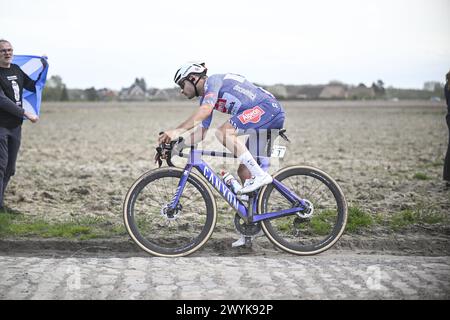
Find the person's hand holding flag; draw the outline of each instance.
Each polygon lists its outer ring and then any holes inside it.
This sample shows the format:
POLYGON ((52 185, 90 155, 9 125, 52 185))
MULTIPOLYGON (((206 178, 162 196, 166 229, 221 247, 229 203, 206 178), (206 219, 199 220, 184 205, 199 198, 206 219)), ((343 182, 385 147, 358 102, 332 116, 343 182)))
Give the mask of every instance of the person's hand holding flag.
POLYGON ((39 119, 40 118, 36 115, 27 111, 25 111, 24 114, 24 116, 28 119, 33 123, 36 123, 39 119))
POLYGON ((49 67, 46 54, 42 56, 20 55, 14 55, 13 63, 17 64, 30 78, 36 82, 35 87, 37 91, 33 92, 23 89, 23 96, 22 100, 25 111, 24 117, 28 119, 33 123, 38 121, 39 117, 42 94, 46 81, 47 73, 49 67))

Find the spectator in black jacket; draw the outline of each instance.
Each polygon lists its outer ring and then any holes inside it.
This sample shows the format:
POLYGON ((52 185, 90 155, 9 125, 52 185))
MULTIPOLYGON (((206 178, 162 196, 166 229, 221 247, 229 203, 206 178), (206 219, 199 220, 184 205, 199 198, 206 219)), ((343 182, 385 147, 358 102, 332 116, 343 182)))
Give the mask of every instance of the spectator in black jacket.
POLYGON ((11 43, 5 40, 0 40, 0 214, 8 211, 4 206, 4 195, 6 187, 10 179, 14 174, 16 161, 21 141, 21 127, 24 117, 29 119, 33 123, 38 122, 38 116, 23 110, 22 99, 23 88, 36 93, 35 82, 31 79, 21 70, 19 66, 12 64, 13 54, 13 49, 11 43))
POLYGON ((449 132, 449 138, 448 147, 445 159, 444 166, 443 174, 443 178, 446 182, 446 188, 450 188, 450 70, 446 75, 446 83, 444 88, 447 107, 448 108, 446 117, 446 121, 449 132))

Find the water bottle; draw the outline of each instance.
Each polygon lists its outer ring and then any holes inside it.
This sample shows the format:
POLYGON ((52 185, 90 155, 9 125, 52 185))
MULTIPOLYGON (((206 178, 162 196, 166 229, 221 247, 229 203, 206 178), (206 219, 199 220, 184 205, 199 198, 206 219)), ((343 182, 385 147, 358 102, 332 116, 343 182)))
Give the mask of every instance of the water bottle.
POLYGON ((236 194, 241 188, 242 190, 242 186, 238 181, 231 173, 222 171, 222 178, 225 183, 232 191, 232 192, 236 194))

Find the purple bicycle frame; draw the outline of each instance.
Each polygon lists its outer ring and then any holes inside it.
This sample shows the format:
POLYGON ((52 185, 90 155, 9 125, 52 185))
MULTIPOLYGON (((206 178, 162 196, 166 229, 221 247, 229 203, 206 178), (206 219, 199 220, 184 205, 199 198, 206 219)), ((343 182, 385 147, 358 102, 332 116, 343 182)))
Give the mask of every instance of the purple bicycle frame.
MULTIPOLYGON (((251 216, 251 221, 249 221, 249 214, 248 209, 236 196, 228 187, 221 178, 217 176, 211 168, 201 158, 202 155, 216 156, 221 157, 234 157, 232 154, 212 151, 191 149, 182 177, 180 179, 178 186, 169 206, 173 209, 175 209, 182 194, 192 168, 196 168, 230 205, 247 223, 253 223, 268 219, 272 219, 294 214, 298 212, 304 211, 307 206, 303 200, 275 178, 272 183, 275 189, 279 191, 285 198, 291 202, 300 205, 292 208, 274 212, 263 213, 251 216)), ((256 210, 258 197, 254 197, 252 205, 254 213, 256 210)), ((185 156, 180 151, 179 156, 185 156)))

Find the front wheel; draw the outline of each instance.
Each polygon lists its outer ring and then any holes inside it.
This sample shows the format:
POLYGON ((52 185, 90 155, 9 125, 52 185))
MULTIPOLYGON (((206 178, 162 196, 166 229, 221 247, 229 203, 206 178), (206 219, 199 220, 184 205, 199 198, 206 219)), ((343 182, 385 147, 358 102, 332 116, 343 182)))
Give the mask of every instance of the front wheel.
POLYGON ((123 209, 124 220, 127 231, 134 242, 145 251, 156 256, 169 257, 186 256, 201 248, 211 236, 217 220, 216 205, 210 188, 198 177, 194 173, 190 174, 178 203, 174 210, 169 209, 169 204, 171 203, 184 169, 176 168, 161 168, 145 173, 132 185, 125 198, 123 209))
MULTIPOLYGON (((299 255, 313 255, 324 251, 333 246, 343 233, 346 225, 347 217, 347 204, 343 193, 338 184, 326 173, 316 168, 304 166, 295 166, 282 169, 272 177, 282 183, 292 192, 309 203, 311 210, 307 215, 300 213, 261 222, 262 229, 268 238, 277 246, 285 251, 299 255)), ((271 183, 261 190, 258 205, 258 213, 275 212, 291 208, 296 205, 286 199, 271 183)))

